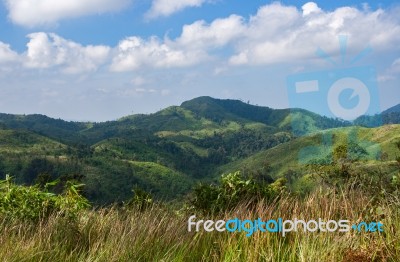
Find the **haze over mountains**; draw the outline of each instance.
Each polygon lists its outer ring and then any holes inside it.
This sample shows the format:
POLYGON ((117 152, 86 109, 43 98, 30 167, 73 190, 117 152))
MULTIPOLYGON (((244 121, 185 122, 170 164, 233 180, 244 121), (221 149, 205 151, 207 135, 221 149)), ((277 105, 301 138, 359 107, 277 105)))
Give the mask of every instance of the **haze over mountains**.
MULTIPOLYGON (((316 137, 323 130, 338 128, 346 132, 354 123, 329 118, 301 109, 275 109, 247 104, 238 100, 224 100, 207 97, 199 97, 183 103, 179 106, 172 106, 153 114, 145 115, 131 115, 118 120, 100 123, 82 122, 69 122, 40 115, 23 115, 0 114, 0 157, 0 175, 12 174, 18 182, 29 184, 42 181, 76 179, 86 184, 85 195, 93 201, 101 204, 125 200, 132 194, 131 190, 135 185, 150 191, 158 197, 169 200, 184 195, 196 181, 211 179, 224 172, 239 169, 246 165, 250 172, 260 173, 266 158, 276 160, 280 165, 269 164, 275 172, 270 177, 274 179, 286 170, 279 159, 285 159, 282 155, 291 156, 285 162, 294 164, 296 158, 293 150, 306 145, 316 137), (296 133, 292 132, 292 123, 296 123, 296 133), (297 137, 307 134, 314 134, 303 138, 297 137)), ((384 150, 388 151, 390 159, 392 152, 389 141, 396 140, 400 133, 398 125, 391 125, 390 128, 358 128, 363 135, 378 143, 382 143, 384 150), (375 138, 373 133, 381 133, 386 139, 375 138)), ((361 117, 355 120, 354 124, 368 127, 400 123, 400 104, 376 116, 361 117)))

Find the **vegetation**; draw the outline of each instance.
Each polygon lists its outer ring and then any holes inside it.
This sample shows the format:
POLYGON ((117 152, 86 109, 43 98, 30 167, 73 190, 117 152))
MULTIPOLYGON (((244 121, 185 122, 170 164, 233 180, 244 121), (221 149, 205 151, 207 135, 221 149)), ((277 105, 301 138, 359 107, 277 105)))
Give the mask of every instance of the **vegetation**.
POLYGON ((3 217, 5 219, 13 221, 18 220, 22 221, 35 222, 46 220, 49 216, 57 214, 68 219, 76 220, 80 211, 90 206, 89 202, 79 194, 78 190, 81 185, 69 184, 64 193, 59 195, 56 195, 39 189, 38 186, 22 186, 14 184, 9 176, 7 175, 6 179, 0 182, 0 213, 3 217))
MULTIPOLYGON (((397 261, 400 256, 400 182, 400 156, 394 162, 397 172, 390 184, 382 183, 364 185, 362 177, 357 177, 355 171, 343 166, 346 161, 357 162, 355 158, 349 158, 349 152, 354 151, 360 156, 367 153, 358 146, 338 145, 333 152, 334 160, 326 171, 331 175, 321 180, 342 179, 334 186, 323 183, 305 196, 295 194, 285 186, 286 181, 282 179, 270 183, 257 181, 255 177, 244 177, 238 172, 222 176, 219 183, 215 185, 200 185, 195 189, 187 207, 179 210, 169 205, 153 201, 151 195, 139 188, 133 188, 134 197, 122 207, 114 206, 90 211, 87 201, 77 192, 77 186, 69 185, 64 194, 56 195, 41 190, 36 186, 19 186, 12 183, 9 176, 0 183, 0 257, 7 261, 190 261, 397 261), (354 222, 367 221, 380 221, 384 226, 384 232, 351 231, 347 232, 290 232, 284 237, 277 233, 265 233, 258 231, 248 238, 245 232, 207 232, 203 230, 192 232, 187 231, 187 218, 195 213, 199 219, 228 220, 234 218, 243 219, 290 219, 299 218, 307 220, 319 218, 325 221, 345 219, 354 222)), ((286 174, 289 179, 295 177, 295 172, 291 171, 286 174)), ((400 140, 394 144, 400 153, 400 140)))
POLYGON ((230 210, 211 216, 197 214, 198 219, 231 219, 237 217, 241 219, 254 219, 260 217, 264 219, 281 217, 287 219, 298 217, 306 219, 320 218, 325 220, 345 218, 353 221, 366 220, 384 222, 385 233, 350 232, 346 233, 302 232, 290 233, 284 237, 275 233, 258 233, 246 238, 245 233, 191 232, 187 232, 187 220, 190 214, 183 212, 177 213, 159 205, 154 205, 146 209, 131 209, 124 211, 115 207, 93 211, 80 211, 77 223, 68 223, 60 214, 54 213, 46 219, 41 219, 37 225, 17 220, 11 220, 4 217, 0 219, 0 256, 3 261, 397 261, 400 256, 400 216, 398 207, 400 203, 398 197, 389 196, 377 203, 371 203, 370 196, 347 188, 338 193, 333 190, 316 191, 303 199, 287 195, 274 202, 261 201, 254 205, 243 202, 230 210))
POLYGON ((223 211, 230 210, 235 207, 241 202, 255 203, 261 201, 274 201, 285 189, 286 180, 282 178, 270 184, 263 182, 258 182, 251 178, 246 179, 240 175, 240 171, 222 176, 218 185, 200 184, 194 189, 194 193, 190 203, 193 210, 197 212, 202 212, 206 214, 213 213, 217 213, 223 211))
MULTIPOLYGON (((219 174, 241 170, 244 176, 267 177, 269 181, 283 177, 288 170, 294 170, 301 179, 305 173, 303 168, 297 165, 300 148, 317 145, 325 132, 348 133, 350 123, 321 116, 301 109, 279 110, 252 105, 236 100, 223 100, 206 97, 201 97, 185 102, 180 106, 170 107, 150 115, 135 115, 103 123, 85 123, 69 122, 40 115, 20 115, 0 114, 0 178, 5 178, 5 174, 11 174, 18 184, 32 185, 36 183, 44 184, 57 178, 60 182, 53 191, 59 193, 68 180, 86 184, 83 195, 96 205, 103 205, 126 201, 132 197, 132 187, 137 186, 152 193, 155 199, 168 201, 183 198, 197 182, 214 182, 219 174), (296 130, 292 130, 293 121, 301 123, 296 130), (311 137, 296 137, 311 133, 311 137)), ((398 125, 386 125, 375 130, 359 128, 359 133, 363 141, 371 141, 382 146, 387 162, 394 160, 393 149, 389 141, 397 138, 398 125)), ((368 152, 369 157, 373 155, 374 146, 361 144, 368 152)), ((395 107, 384 114, 397 114, 399 110, 395 107)), ((304 186, 303 179, 293 181, 293 187, 300 183, 304 186)), ((386 171, 391 166, 378 164, 386 171)), ((337 134, 340 139, 345 135, 337 134)), ((338 138, 334 143, 340 143, 338 138)))
POLYGON ((400 125, 386 123, 398 123, 398 106, 378 116, 362 117, 351 123, 337 119, 330 119, 301 109, 279 110, 255 106, 235 100, 223 100, 201 97, 184 103, 178 107, 170 107, 154 114, 129 116, 116 121, 101 123, 78 123, 52 119, 41 115, 21 116, 0 114, 0 259, 4 261, 398 261, 400 257, 399 233, 400 223, 400 125), (247 238, 244 233, 187 232, 187 219, 194 213, 198 220, 277 218, 289 219, 298 218, 306 220, 320 218, 324 220, 379 221, 384 224, 384 232, 290 233, 284 237, 275 233, 257 233, 247 238), (297 123, 296 130, 291 129, 293 121, 297 123))

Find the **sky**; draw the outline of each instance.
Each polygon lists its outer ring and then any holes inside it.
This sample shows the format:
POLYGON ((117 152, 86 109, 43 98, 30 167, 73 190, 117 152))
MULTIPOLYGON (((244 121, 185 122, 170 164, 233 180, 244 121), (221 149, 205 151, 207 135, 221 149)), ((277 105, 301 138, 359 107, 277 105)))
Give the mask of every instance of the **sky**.
MULTIPOLYGON (((376 70, 376 75, 372 74, 378 92, 371 92, 370 100, 379 103, 381 111, 400 103, 400 2, 388 0, 369 1, 285 1, 189 0, 0 0, 0 112, 18 114, 40 113, 56 118, 81 121, 106 121, 137 113, 152 113, 172 105, 179 105, 186 100, 205 95, 223 99, 237 99, 257 105, 275 108, 303 107, 323 114, 329 106, 326 97, 329 87, 307 99, 291 93, 291 79, 314 80, 304 78, 313 77, 323 82, 333 75, 339 78, 341 70, 352 73, 371 67, 376 70), (351 63, 358 54, 363 54, 356 62, 351 63)), ((357 78, 369 78, 366 74, 360 73, 357 78)))

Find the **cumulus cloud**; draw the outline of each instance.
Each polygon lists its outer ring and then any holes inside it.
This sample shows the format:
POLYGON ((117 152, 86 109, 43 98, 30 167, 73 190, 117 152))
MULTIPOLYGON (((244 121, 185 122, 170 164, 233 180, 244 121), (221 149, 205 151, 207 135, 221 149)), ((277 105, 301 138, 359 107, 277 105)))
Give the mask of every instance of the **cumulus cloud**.
POLYGON ((361 10, 351 7, 344 7, 328 12, 322 10, 315 3, 311 2, 304 5, 301 10, 291 6, 286 6, 276 3, 261 7, 255 15, 244 25, 246 28, 235 43, 235 53, 230 58, 230 64, 268 64, 284 62, 290 62, 294 60, 310 58, 315 56, 314 54, 317 47, 322 47, 328 52, 334 52, 338 50, 337 37, 341 35, 347 35, 351 41, 351 49, 360 51, 368 43, 372 45, 375 51, 379 51, 398 48, 400 41, 400 26, 399 19, 391 13, 379 9, 375 11, 361 10))
MULTIPOLYGON (((170 47, 174 46, 174 52, 180 51, 186 54, 196 51, 197 53, 216 54, 223 48, 233 50, 227 59, 230 65, 287 63, 315 57, 315 50, 321 46, 326 52, 335 55, 339 54, 338 35, 347 35, 350 40, 349 51, 354 53, 360 51, 369 44, 377 51, 398 49, 400 42, 400 20, 394 11, 380 9, 372 11, 367 8, 360 9, 353 7, 343 7, 330 11, 325 11, 313 2, 308 2, 299 9, 294 6, 287 6, 276 2, 260 7, 256 14, 247 19, 237 15, 216 19, 208 24, 202 20, 183 26, 181 35, 175 39, 164 43, 158 43, 158 47, 164 44, 170 47)), ((124 68, 134 69, 133 62, 139 60, 131 58, 124 61, 130 61, 131 66, 124 66, 124 68)), ((197 62, 192 59, 186 61, 197 62)), ((225 55, 230 53, 225 51, 225 55)), ((172 66, 172 62, 167 64, 172 66)))
POLYGON ((146 13, 146 17, 151 19, 154 18, 164 16, 164 17, 169 16, 186 8, 191 7, 199 7, 208 1, 206 0, 172 0, 174 1, 168 0, 153 0, 150 10, 146 13))
POLYGON ((315 3, 313 2, 309 2, 305 4, 302 7, 303 12, 303 16, 305 16, 309 15, 313 13, 319 13, 323 11, 318 7, 319 6, 315 3))
POLYGON ((10 45, 0 42, 0 64, 15 62, 19 60, 18 54, 11 49, 10 45))
POLYGON ((144 67, 164 68, 189 66, 197 63, 205 59, 206 57, 205 53, 200 50, 187 50, 177 47, 175 43, 171 41, 161 41, 156 37, 151 37, 150 39, 146 40, 136 36, 125 38, 120 42, 117 48, 117 53, 114 58, 111 67, 111 71, 124 71, 135 70, 144 67))
POLYGON ((77 43, 62 38, 56 34, 50 33, 39 32, 27 35, 30 40, 27 45, 27 50, 24 55, 24 65, 29 68, 44 68, 59 67, 63 73, 78 73, 94 71, 107 60, 110 51, 110 47, 104 46, 83 46, 77 43))
POLYGON ((315 58, 315 50, 319 47, 323 48, 327 53, 335 55, 339 54, 338 35, 345 35, 349 36, 349 52, 356 53, 362 50, 367 44, 371 44, 375 52, 399 50, 400 42, 400 19, 395 11, 390 9, 384 10, 359 9, 352 7, 342 7, 332 11, 322 10, 316 3, 308 2, 300 9, 293 6, 287 6, 277 3, 261 6, 255 14, 247 18, 236 15, 216 19, 208 23, 202 20, 183 26, 181 34, 173 39, 153 36, 145 39, 139 36, 131 36, 121 40, 116 47, 102 46, 84 46, 78 43, 64 39, 58 35, 41 32, 28 35, 29 40, 26 52, 20 55, 16 54, 8 45, 0 42, 0 62, 22 59, 24 67, 48 69, 56 68, 65 73, 76 73, 94 71, 104 64, 112 71, 117 72, 132 71, 141 69, 187 67, 206 62, 217 62, 216 67, 227 69, 231 65, 249 65, 283 63, 290 63, 307 59, 315 58))
POLYGON ((208 25, 205 21, 197 21, 192 24, 183 26, 181 35, 177 38, 173 40, 166 38, 163 41, 156 37, 152 37, 146 40, 136 36, 129 37, 120 42, 118 46, 116 55, 111 66, 111 71, 124 71, 135 70, 144 67, 167 68, 191 66, 208 60, 210 57, 209 53, 216 48, 223 47, 230 43, 243 33, 244 28, 242 18, 236 15, 232 15, 227 18, 221 19, 217 19, 208 25))
POLYGON ((203 48, 207 49, 213 47, 220 47, 225 45, 231 42, 243 34, 245 29, 246 29, 243 23, 243 18, 237 15, 232 15, 227 18, 219 19, 214 20, 211 24, 206 24, 206 22, 202 20, 194 22, 193 24, 183 26, 182 32, 181 36, 176 40, 181 45, 193 48, 203 48))
POLYGON ((53 24, 60 20, 68 18, 72 18, 87 15, 99 14, 109 12, 114 12, 120 10, 129 4, 131 0, 68 0, 64 1, 48 0, 4 0, 9 13, 9 18, 15 23, 23 26, 32 27, 40 25, 53 24))

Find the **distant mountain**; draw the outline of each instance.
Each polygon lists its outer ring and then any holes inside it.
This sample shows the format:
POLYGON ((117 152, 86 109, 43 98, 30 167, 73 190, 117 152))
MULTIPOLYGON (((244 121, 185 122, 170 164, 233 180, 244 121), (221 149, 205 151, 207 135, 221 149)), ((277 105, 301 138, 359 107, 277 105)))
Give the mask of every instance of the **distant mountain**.
POLYGON ((396 105, 382 112, 382 114, 396 113, 400 113, 400 104, 399 104, 397 105, 396 105))
POLYGON ((37 114, 27 115, 17 115, 0 113, 0 126, 9 128, 14 129, 23 129, 32 131, 42 135, 44 135, 57 140, 67 142, 75 142, 81 140, 85 140, 80 138, 79 132, 89 127, 91 125, 88 123, 66 121, 59 119, 55 119, 48 117, 44 115, 37 114))
MULTIPOLYGON (((206 118, 218 123, 222 121, 253 122, 257 122, 272 127, 287 131, 292 130, 292 123, 296 121, 301 122, 307 122, 309 125, 299 132, 306 132, 320 130, 324 129, 349 125, 350 123, 335 119, 327 118, 303 109, 272 109, 268 107, 257 106, 246 103, 239 100, 233 100, 227 99, 225 100, 208 97, 200 97, 189 101, 182 103, 181 107, 190 110, 198 116, 206 118)), ((301 126, 300 124, 295 127, 301 126)))
MULTIPOLYGON (((303 140, 297 137, 317 133, 334 128, 348 127, 352 123, 318 115, 303 109, 276 109, 248 104, 238 100, 223 100, 204 96, 187 101, 178 106, 172 106, 155 113, 146 115, 140 114, 127 116, 118 120, 99 123, 81 122, 70 122, 41 115, 22 115, 0 114, 0 160, 0 176, 11 173, 19 183, 43 183, 51 178, 63 181, 73 178, 86 184, 85 193, 92 201, 102 204, 125 200, 132 195, 132 189, 135 185, 153 193, 156 197, 169 200, 185 194, 195 182, 211 178, 220 167, 241 161, 266 151, 303 140), (293 132, 293 125, 297 129, 293 132)), ((292 154, 290 147, 280 156, 274 156, 278 158, 292 154)), ((388 112, 388 116, 398 113, 388 112)), ((374 121, 372 117, 364 121, 374 121)))
POLYGON ((400 124, 400 104, 397 105, 392 107, 382 112, 382 113, 371 116, 361 116, 356 119, 353 123, 356 125, 366 127, 377 127, 382 125, 391 124, 400 124))

